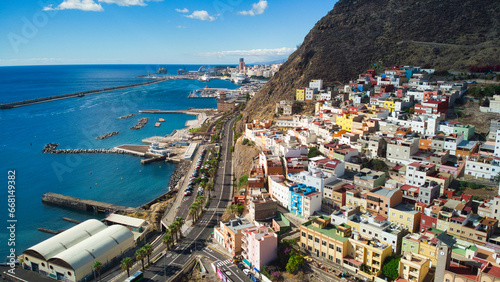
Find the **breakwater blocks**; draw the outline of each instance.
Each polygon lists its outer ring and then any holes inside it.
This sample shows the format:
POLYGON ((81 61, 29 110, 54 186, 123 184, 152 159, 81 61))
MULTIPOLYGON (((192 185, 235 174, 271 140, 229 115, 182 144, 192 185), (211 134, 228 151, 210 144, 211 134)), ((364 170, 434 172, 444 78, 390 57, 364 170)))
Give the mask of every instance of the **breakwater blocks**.
POLYGON ((91 153, 95 153, 114 154, 118 154, 137 155, 133 152, 123 150, 112 148, 114 149, 57 149, 57 148, 59 144, 57 143, 50 143, 46 145, 45 145, 43 151, 42 149, 42 153, 59 154, 70 154, 91 153))
POLYGON ((147 118, 141 118, 137 124, 130 128, 130 129, 135 130, 141 129, 142 128, 148 123, 149 119, 147 118))
POLYGON ((117 205, 91 200, 83 199, 75 197, 63 195, 49 192, 42 195, 42 201, 43 203, 55 205, 69 208, 73 209, 98 213, 116 212, 117 213, 134 213, 139 210, 136 208, 129 207, 117 205))
POLYGON ((135 114, 130 114, 123 116, 119 117, 119 119, 125 119, 135 116, 135 114))
POLYGON ((112 137, 113 136, 119 134, 119 132, 111 132, 106 134, 105 134, 101 136, 99 136, 94 139, 99 140, 100 140, 112 137))

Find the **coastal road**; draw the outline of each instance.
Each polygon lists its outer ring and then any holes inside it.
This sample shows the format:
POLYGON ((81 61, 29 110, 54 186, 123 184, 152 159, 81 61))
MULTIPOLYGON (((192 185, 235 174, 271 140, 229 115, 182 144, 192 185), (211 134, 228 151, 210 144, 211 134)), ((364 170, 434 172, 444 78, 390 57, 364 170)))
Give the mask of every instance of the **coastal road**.
POLYGON ((224 134, 222 144, 221 157, 212 195, 208 209, 203 215, 198 222, 180 243, 173 249, 169 251, 147 270, 144 275, 145 281, 165 281, 182 269, 183 266, 194 252, 198 252, 203 255, 206 254, 202 251, 205 247, 205 241, 211 236, 211 232, 224 212, 226 208, 231 202, 233 172, 232 167, 232 155, 228 148, 232 145, 233 137, 232 127, 236 119, 233 118, 225 123, 223 130, 224 134))

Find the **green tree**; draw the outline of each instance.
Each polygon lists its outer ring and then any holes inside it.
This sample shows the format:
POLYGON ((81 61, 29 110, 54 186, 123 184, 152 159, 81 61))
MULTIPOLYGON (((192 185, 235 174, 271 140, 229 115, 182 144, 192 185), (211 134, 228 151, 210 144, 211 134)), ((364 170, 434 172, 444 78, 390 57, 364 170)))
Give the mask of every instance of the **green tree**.
POLYGON ((316 147, 310 147, 308 153, 308 157, 311 158, 319 156, 324 156, 324 154, 319 151, 316 147))
POLYGON ((234 146, 230 146, 229 149, 232 154, 234 151, 234 146))
POLYGON ((165 244, 167 248, 168 251, 170 249, 173 242, 173 238, 171 234, 168 233, 164 235, 162 240, 163 244, 165 244))
POLYGON ((287 263, 286 268, 287 272, 294 274, 302 267, 304 259, 300 254, 296 253, 294 253, 290 258, 287 263))
POLYGON ((93 266, 93 270, 97 272, 98 272, 98 279, 100 282, 101 278, 101 270, 103 265, 102 264, 100 261, 96 261, 93 266))
POLYGON ((152 245, 148 244, 146 244, 145 246, 144 244, 143 250, 144 248, 147 258, 148 262, 148 266, 150 263, 150 256, 151 256, 153 252, 153 248, 152 245))
POLYGON ((120 265, 121 269, 125 271, 126 269, 127 273, 127 277, 130 277, 129 271, 133 264, 133 262, 131 258, 130 257, 126 257, 121 260, 120 265))
POLYGON ((169 234, 173 237, 174 242, 177 241, 177 229, 176 231, 177 225, 176 227, 175 223, 173 223, 168 226, 168 230, 169 234))
POLYGON ((376 159, 374 159, 371 161, 371 165, 373 169, 380 171, 386 170, 388 167, 386 163, 384 161, 376 159))
POLYGON ((238 210, 236 205, 231 205, 228 207, 228 211, 229 213, 234 215, 235 214, 236 214, 238 210))
POLYGON ((237 207, 237 212, 239 216, 241 216, 243 212, 245 207, 242 203, 238 203, 236 207, 237 207))
POLYGON ((181 229, 184 223, 185 223, 185 219, 181 217, 177 217, 176 220, 176 221, 178 225, 179 238, 180 238, 184 235, 182 235, 182 231, 181 229))
POLYGON ((401 258, 400 257, 396 255, 397 256, 392 256, 387 258, 382 265, 382 273, 388 278, 392 280, 394 280, 398 277, 399 273, 399 262, 401 258))
POLYGON ((136 250, 135 254, 136 256, 136 260, 140 260, 142 265, 142 269, 144 272, 144 260, 146 257, 146 253, 144 249, 142 248, 137 250, 136 250))
POLYGON ((241 176, 238 181, 238 188, 245 187, 248 185, 248 181, 249 175, 247 174, 242 176, 241 176))
POLYGON ((196 222, 197 207, 193 205, 191 205, 188 209, 188 214, 191 218, 192 216, 193 222, 196 222))

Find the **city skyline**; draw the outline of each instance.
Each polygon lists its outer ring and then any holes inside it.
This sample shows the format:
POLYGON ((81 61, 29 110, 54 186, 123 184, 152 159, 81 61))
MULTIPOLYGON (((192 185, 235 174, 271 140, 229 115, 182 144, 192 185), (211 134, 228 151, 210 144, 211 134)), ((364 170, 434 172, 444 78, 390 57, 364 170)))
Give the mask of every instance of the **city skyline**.
POLYGON ((317 21, 329 12, 335 3, 328 1, 318 1, 313 5, 300 1, 267 1, 263 0, 245 1, 191 1, 187 3, 182 2, 135 0, 54 0, 33 2, 25 0, 13 2, 0 2, 2 14, 0 47, 3 51, 0 57, 0 66, 34 65, 85 64, 237 64, 239 58, 243 56, 248 63, 284 60, 294 51, 317 21))

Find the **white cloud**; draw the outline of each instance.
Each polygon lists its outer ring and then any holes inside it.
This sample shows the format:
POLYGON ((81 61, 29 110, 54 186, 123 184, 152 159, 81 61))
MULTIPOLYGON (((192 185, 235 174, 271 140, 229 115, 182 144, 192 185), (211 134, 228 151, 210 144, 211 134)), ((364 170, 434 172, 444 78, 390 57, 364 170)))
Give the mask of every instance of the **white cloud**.
POLYGON ((174 10, 180 13, 189 13, 189 10, 187 8, 179 9, 177 8, 174 10))
POLYGON ((237 13, 241 15, 246 15, 253 16, 263 14, 266 9, 267 9, 268 5, 267 1, 265 0, 259 0, 259 2, 252 4, 252 9, 247 11, 241 11, 237 13))
POLYGON ((213 21, 215 20, 217 16, 210 16, 207 11, 203 10, 197 10, 192 13, 193 14, 187 15, 186 16, 186 17, 194 19, 198 19, 204 21, 213 21))
POLYGON ((52 7, 54 6, 52 4, 48 6, 43 8, 44 11, 51 10, 62 10, 73 9, 85 11, 103 11, 103 9, 101 5, 96 3, 92 0, 64 0, 63 2, 56 7, 52 7))
POLYGON ((99 0, 100 3, 115 4, 121 6, 146 6, 146 5, 143 0, 99 0))
POLYGON ((217 57, 232 56, 281 56, 288 55, 294 51, 295 51, 295 48, 281 47, 283 48, 267 49, 262 49, 240 50, 236 50, 222 51, 202 53, 201 56, 213 56, 217 57))
POLYGON ((183 29, 187 27, 185 26, 179 25, 175 26, 180 29, 183 29))

